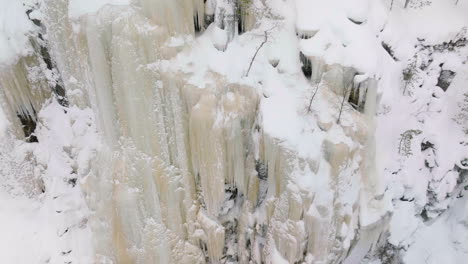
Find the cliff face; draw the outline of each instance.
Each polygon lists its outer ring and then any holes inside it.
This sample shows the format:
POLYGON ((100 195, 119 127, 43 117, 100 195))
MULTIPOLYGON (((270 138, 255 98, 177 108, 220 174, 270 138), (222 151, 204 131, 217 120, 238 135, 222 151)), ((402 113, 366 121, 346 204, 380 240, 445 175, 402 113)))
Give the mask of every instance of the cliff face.
MULTIPOLYGON (((23 235, 48 244, 42 250, 28 244, 39 256, 19 258, 26 263, 377 263, 414 263, 427 247, 421 238, 432 232, 424 226, 435 221, 438 232, 456 226, 462 235, 446 241, 461 240, 468 231, 460 227, 467 218, 449 205, 462 208, 468 160, 464 90, 468 76, 465 18, 460 10, 468 10, 467 4, 413 1, 408 8, 398 1, 359 1, 207 0, 26 1, 22 4, 0 3, 17 12, 21 30, 3 32, 8 45, 0 46, 10 55, 1 57, 0 77, 2 114, 0 160, 1 188, 5 203, 21 202, 27 212, 48 220, 43 230, 30 225, 23 235), (447 25, 422 32, 423 23, 439 24, 431 19, 445 11, 454 15, 447 25), (458 221, 443 220, 455 210, 458 221)), ((448 252, 455 260, 464 256, 462 247, 448 252)), ((28 226, 28 220, 10 209, 4 211, 15 216, 28 226)), ((13 28, 4 13, 2 22, 5 28, 13 28)))

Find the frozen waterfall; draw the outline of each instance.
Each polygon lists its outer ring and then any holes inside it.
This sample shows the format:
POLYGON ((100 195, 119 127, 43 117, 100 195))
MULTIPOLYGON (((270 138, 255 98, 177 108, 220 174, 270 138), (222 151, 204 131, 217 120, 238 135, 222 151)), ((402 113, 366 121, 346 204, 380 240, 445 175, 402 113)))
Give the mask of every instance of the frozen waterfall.
MULTIPOLYGON (((87 219, 82 224, 89 229, 89 236, 79 237, 71 227, 63 234, 74 250, 86 243, 90 263, 340 263, 348 257, 361 259, 377 241, 379 233, 374 227, 387 224, 386 218, 391 208, 376 162, 375 140, 376 114, 379 99, 378 76, 366 73, 364 69, 324 60, 303 46, 312 36, 297 39, 295 22, 279 17, 264 1, 198 0, 153 0, 113 1, 92 11, 71 15, 72 7, 68 0, 46 0, 32 6, 33 12, 40 12, 41 41, 36 33, 30 33, 31 51, 0 71, 1 103, 19 139, 23 138, 21 119, 30 119, 41 128, 54 129, 47 115, 37 114, 53 106, 79 132, 59 148, 70 156, 70 164, 81 206, 76 211, 87 219), (352 108, 345 93, 347 107, 340 122, 336 123, 336 115, 342 93, 349 86, 357 93, 356 110, 352 108), (244 73, 265 31, 272 35, 251 69, 257 77, 245 77, 244 73), (304 99, 309 96, 311 87, 320 87, 309 114, 304 99), (32 45, 39 40, 54 62, 48 67, 43 53, 32 45), (76 128, 74 115, 88 113, 88 124, 76 128), (310 67, 310 81, 301 74, 300 59, 310 67), (212 66, 196 60, 205 57, 215 58, 212 66), (54 88, 57 82, 64 87, 65 95, 58 94, 54 88), (97 138, 91 142, 85 136, 94 132, 97 138), (60 105, 53 102, 64 97, 68 103, 60 105), (215 48, 221 42, 226 50, 215 48), (287 80, 291 76, 297 79, 297 83, 287 80), (274 67, 270 63, 272 59, 278 60, 274 67), (85 137, 77 143, 75 136, 85 137)), ((53 183, 45 181, 46 194, 53 183)))

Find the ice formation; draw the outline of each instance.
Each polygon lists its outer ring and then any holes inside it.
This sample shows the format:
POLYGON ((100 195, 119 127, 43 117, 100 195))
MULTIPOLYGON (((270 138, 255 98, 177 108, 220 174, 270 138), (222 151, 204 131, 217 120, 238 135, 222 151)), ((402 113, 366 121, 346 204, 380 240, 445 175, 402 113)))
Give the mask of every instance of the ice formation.
MULTIPOLYGON (((100 1, 56 0, 29 0, 19 7, 26 41, 19 42, 24 49, 17 51, 7 47, 12 57, 0 57, 1 117, 8 122, 0 130, 7 145, 0 149, 0 171, 3 175, 18 174, 18 180, 8 178, 1 187, 9 191, 19 190, 44 204, 41 215, 54 215, 52 222, 39 238, 53 243, 35 262, 42 263, 377 263, 385 263, 381 253, 390 247, 394 258, 409 247, 409 238, 404 238, 401 229, 416 230, 418 225, 444 213, 453 201, 450 197, 462 194, 468 167, 468 157, 463 156, 467 146, 454 141, 466 137, 458 126, 450 146, 457 145, 452 155, 440 140, 448 135, 435 131, 424 133, 424 141, 418 137, 423 131, 431 131, 424 122, 453 126, 457 121, 438 115, 435 122, 423 116, 410 120, 415 128, 402 133, 399 152, 415 138, 424 143, 417 155, 402 157, 389 159, 384 149, 394 153, 397 139, 381 122, 400 122, 398 111, 383 113, 400 92, 400 65, 389 55, 393 50, 370 37, 382 33, 392 46, 398 46, 398 39, 383 29, 398 31, 398 17, 387 16, 387 26, 379 16, 387 7, 385 1, 353 1, 355 6, 338 1, 274 0, 104 0, 100 1), (395 220, 412 214, 419 217, 405 227, 395 224, 395 220), (411 172, 424 179, 424 187, 418 185, 403 177, 411 172), (17 173, 22 165, 29 169, 17 173), (21 182, 19 188, 9 182, 21 182)), ((406 84, 420 82, 433 90, 438 80, 446 88, 428 93, 412 88, 408 92, 419 93, 422 98, 460 97, 468 75, 461 54, 466 54, 466 39, 457 35, 447 60, 442 46, 429 37, 420 44, 419 72, 405 75, 406 84), (430 59, 445 65, 438 68, 426 61, 430 59)), ((426 112, 443 111, 453 116, 460 114, 458 108, 420 103, 426 112)), ((403 47, 395 57, 407 58, 403 47)), ((430 232, 423 230, 416 234, 424 238, 430 232)), ((408 260, 419 254, 409 250, 408 260)), ((468 23, 455 21, 454 28, 468 23)), ((396 12, 403 12, 396 0, 396 12)), ((412 104, 408 98, 400 104, 412 104)), ((467 219, 458 213, 456 219, 467 219)))

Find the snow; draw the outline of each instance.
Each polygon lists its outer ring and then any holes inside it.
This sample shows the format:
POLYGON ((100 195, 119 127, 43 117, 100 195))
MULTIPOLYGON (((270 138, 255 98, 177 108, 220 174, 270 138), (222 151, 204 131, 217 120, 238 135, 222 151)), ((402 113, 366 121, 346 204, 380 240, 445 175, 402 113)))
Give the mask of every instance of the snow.
POLYGON ((28 37, 28 33, 33 30, 33 25, 28 19, 25 9, 21 1, 0 0, 1 9, 0 10, 0 66, 9 65, 14 64, 19 57, 27 55, 31 49, 28 37))
POLYGON ((0 250, 0 258, 7 263, 40 263, 46 260, 46 253, 48 249, 43 247, 50 247, 50 242, 47 235, 50 224, 46 221, 47 217, 47 212, 41 211, 37 201, 21 197, 13 197, 2 190, 0 193, 0 198, 1 202, 0 207, 0 230, 3 238, 0 243, 0 247, 7 250, 0 250), (35 218, 35 222, 30 220, 35 218), (41 244, 43 248, 37 246, 41 244))
POLYGON ((408 243, 413 242, 409 239, 411 239, 419 225, 419 221, 414 217, 415 211, 414 204, 410 202, 403 202, 398 204, 394 209, 394 213, 391 219, 390 224, 390 228, 391 232, 389 242, 395 245, 399 245, 402 243, 408 243))
MULTIPOLYGON (((456 6, 453 2, 441 0, 431 0, 429 5, 424 6, 420 8, 410 8, 406 9, 396 6, 390 14, 382 36, 390 45, 399 47, 396 53, 397 57, 408 58, 414 50, 414 44, 418 39, 424 39, 428 45, 434 45, 454 38, 459 31, 468 24, 468 19, 466 15, 468 8, 468 4, 462 0, 456 6)), ((396 4, 401 4, 402 1, 395 1, 396 4)), ((426 1, 419 1, 423 3, 426 1)))
POLYGON ((359 1, 343 1, 335 0, 323 2, 321 1, 311 1, 299 0, 296 5, 298 18, 296 27, 299 32, 304 31, 312 31, 317 32, 314 36, 309 39, 304 39, 300 41, 301 49, 306 56, 316 56, 323 57, 327 64, 338 63, 345 66, 352 66, 361 71, 372 75, 381 74, 379 66, 383 63, 388 63, 388 59, 381 48, 378 38, 378 26, 384 24, 386 14, 382 14, 382 10, 381 2, 361 0, 359 1), (352 22, 348 17, 364 21, 363 24, 358 25, 352 22), (380 16, 373 16, 366 19, 366 14, 381 14, 380 16))
MULTIPOLYGON (((7 250, 0 250, 0 258, 4 261, 10 263, 57 263, 61 261, 76 261, 88 264, 92 260, 91 235, 87 222, 88 213, 83 194, 78 188, 71 188, 67 182, 70 178, 73 164, 77 161, 79 165, 77 173, 81 177, 86 175, 86 165, 93 157, 93 147, 96 143, 96 137, 88 123, 91 113, 74 108, 68 110, 68 116, 55 101, 40 112, 38 128, 35 132, 41 143, 28 143, 15 139, 10 131, 11 126, 5 126, 1 135, 2 148, 0 150, 0 178, 2 182, 0 186, 0 230, 4 236, 0 245, 7 250), (76 155, 76 161, 72 158, 76 155), (67 149, 72 151, 67 153, 67 149)), ((3 115, 1 123, 6 123, 3 115)))
MULTIPOLYGON (((438 219, 433 223, 426 225, 408 216, 404 220, 411 219, 412 227, 406 235, 414 242, 409 248, 407 253, 404 258, 405 263, 423 264, 426 263, 433 264, 442 262, 451 263, 463 263, 466 259, 466 255, 468 236, 466 225, 467 218, 466 211, 468 203, 466 198, 463 198, 454 203, 454 206, 447 211, 438 219), (413 228, 415 224, 417 228, 413 228)), ((404 230, 394 230, 397 232, 404 230)))

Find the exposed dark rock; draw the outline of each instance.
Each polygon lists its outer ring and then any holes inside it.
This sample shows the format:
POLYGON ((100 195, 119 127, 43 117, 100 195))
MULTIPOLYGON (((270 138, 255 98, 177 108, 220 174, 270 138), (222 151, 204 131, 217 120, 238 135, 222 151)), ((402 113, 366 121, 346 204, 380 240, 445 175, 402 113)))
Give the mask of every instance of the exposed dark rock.
POLYGON ((452 51, 458 48, 460 48, 465 46, 468 44, 468 40, 466 37, 462 37, 455 40, 451 40, 448 42, 443 42, 442 44, 432 45, 423 45, 424 48, 427 48, 432 49, 439 52, 447 50, 450 51, 452 51))
POLYGON ((44 37, 46 29, 40 20, 29 17, 32 11, 33 13, 33 9, 27 9, 26 13, 28 17, 38 28, 35 38, 31 38, 31 42, 37 53, 39 53, 42 59, 46 65, 47 69, 51 71, 53 80, 51 85, 51 89, 54 93, 60 105, 67 107, 69 106, 64 87, 60 74, 53 61, 47 46, 47 42, 44 37))
POLYGON ((376 84, 376 80, 372 78, 369 78, 363 81, 357 82, 359 83, 354 82, 354 78, 358 73, 354 72, 348 76, 352 77, 346 82, 348 83, 352 83, 352 86, 349 95, 348 101, 351 106, 356 110, 362 113, 364 112, 366 104, 366 95, 369 89, 375 89, 376 84))
POLYGON ((59 237, 61 237, 69 231, 69 228, 66 228, 60 235, 59 233, 59 237))
POLYGON ((364 109, 359 109, 364 107, 360 107, 359 101, 360 95, 360 84, 358 84, 357 87, 354 87, 351 89, 348 101, 353 108, 359 111, 363 110, 364 109))
POLYGON ((309 58, 306 56, 301 52, 300 53, 300 61, 302 62, 302 66, 301 68, 306 78, 310 78, 312 74, 312 64, 309 58))
POLYGON ((381 263, 392 264, 398 264, 403 263, 401 253, 400 253, 402 249, 394 245, 389 242, 386 243, 386 244, 377 251, 377 254, 381 262, 381 263))
POLYGON ((212 23, 214 22, 214 15, 206 14, 205 15, 204 19, 205 27, 207 27, 212 23))
POLYGON ((359 21, 348 17, 349 20, 355 24, 360 25, 364 22, 363 21, 359 21))
POLYGON ((398 58, 395 57, 393 49, 392 50, 391 46, 384 42, 381 42, 381 44, 384 49, 391 57, 394 61, 399 61, 398 58))
POLYGON ((456 75, 456 73, 450 70, 441 70, 441 72, 438 78, 437 86, 441 88, 445 91, 447 90, 453 80, 456 75))
POLYGON ((238 27, 238 34, 240 35, 245 32, 245 30, 242 16, 240 14, 239 16, 237 25, 238 27))
POLYGON ((66 251, 62 251, 61 254, 63 255, 67 255, 71 253, 72 251, 73 250, 70 250, 66 251))
POLYGON ((310 36, 306 34, 302 34, 296 33, 296 36, 301 39, 310 39, 311 37, 310 36))
POLYGON ((460 161, 461 165, 467 167, 468 165, 468 158, 466 158, 460 161))
MULTIPOLYGON (((428 187, 427 192, 427 196, 428 200, 421 214, 421 216, 424 221, 428 221, 433 219, 441 214, 449 208, 447 207, 438 207, 441 201, 438 197, 437 193, 433 186, 434 182, 431 182, 428 187)), ((468 170, 463 169, 456 165, 455 164, 452 171, 458 173, 457 182, 455 188, 449 194, 448 192, 444 199, 451 199, 451 197, 455 197, 464 189, 468 182, 468 170)))
POLYGON ((37 19, 33 19, 35 18, 31 19, 30 17, 30 13, 31 14, 33 10, 32 9, 28 9, 26 12, 27 15, 30 20, 37 26, 41 27, 42 25, 41 21, 37 19))
POLYGON ((268 185, 267 181, 268 175, 268 165, 258 160, 257 159, 255 163, 255 167, 257 174, 257 175, 260 181, 259 183, 259 187, 257 201, 257 206, 260 206, 263 202, 266 197, 266 195, 268 191, 268 185))
POLYGON ((312 38, 317 32, 318 31, 304 30, 296 30, 296 36, 301 39, 306 39, 304 40, 312 38))
POLYGON ((430 216, 429 218, 428 212, 429 211, 425 208, 424 208, 420 215, 424 222, 426 222, 432 219, 431 218, 430 216))
POLYGON ((228 222, 222 226, 225 228, 225 241, 223 251, 223 257, 227 262, 225 263, 234 263, 238 262, 238 254, 237 250, 238 246, 238 241, 237 237, 238 233, 237 231, 238 224, 238 220, 234 217, 233 220, 228 222))
MULTIPOLYGON (((403 254, 402 254, 405 250, 405 248, 401 246, 396 246, 389 242, 390 231, 385 231, 379 234, 377 241, 373 245, 364 258, 363 263, 372 263, 377 259, 379 263, 386 264, 399 264, 403 263, 403 254)), ((361 239, 358 236, 357 240, 361 239)))
POLYGON ((429 169, 431 170, 429 171, 433 171, 430 169, 433 169, 433 166, 428 162, 430 161, 426 160, 424 162, 425 167, 429 169))
POLYGON ((37 138, 34 134, 34 132, 36 128, 36 122, 33 117, 32 117, 28 115, 19 114, 17 115, 21 123, 24 134, 26 138, 26 142, 38 142, 38 140, 37 138))
POLYGON ((76 186, 77 178, 72 178, 68 180, 68 184, 72 185, 72 187, 75 187, 76 186))
POLYGON ((415 198, 414 197, 410 198, 407 198, 403 196, 399 199, 401 201, 410 202, 414 201, 415 198))
POLYGON ((423 141, 421 144, 421 151, 424 151, 430 148, 434 149, 434 144, 429 141, 423 141))
POLYGON ((268 167, 262 162, 258 160, 257 159, 255 166, 255 168, 257 172, 258 177, 262 180, 266 180, 268 177, 268 167))
POLYGON ((227 196, 228 194, 228 200, 232 200, 236 199, 237 195, 238 195, 238 191, 237 187, 233 186, 228 186, 230 187, 225 188, 225 192, 227 196))
POLYGON ((468 170, 460 168, 459 166, 455 165, 454 168, 459 174, 459 176, 457 180, 457 185, 464 185, 468 180, 468 170))

